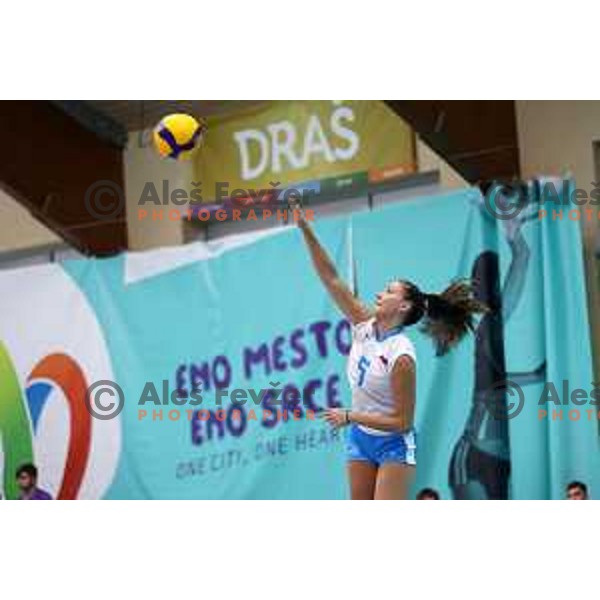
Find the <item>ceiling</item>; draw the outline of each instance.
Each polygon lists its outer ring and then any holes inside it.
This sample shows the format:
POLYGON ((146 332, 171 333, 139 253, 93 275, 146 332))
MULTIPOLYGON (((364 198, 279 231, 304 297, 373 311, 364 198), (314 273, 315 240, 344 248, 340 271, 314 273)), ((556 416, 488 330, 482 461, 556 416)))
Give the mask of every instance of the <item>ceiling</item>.
POLYGON ((209 117, 226 114, 231 112, 264 104, 267 101, 219 100, 188 100, 184 101, 166 100, 90 100, 84 102, 118 123, 128 131, 135 131, 154 127, 163 116, 175 112, 184 112, 194 115, 205 117, 209 117))

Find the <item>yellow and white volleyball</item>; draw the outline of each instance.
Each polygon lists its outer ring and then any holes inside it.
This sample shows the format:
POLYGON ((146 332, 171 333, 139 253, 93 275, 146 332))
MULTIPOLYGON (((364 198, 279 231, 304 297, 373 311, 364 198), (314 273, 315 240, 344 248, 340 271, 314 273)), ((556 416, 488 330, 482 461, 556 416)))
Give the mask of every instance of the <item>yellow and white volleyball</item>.
POLYGON ((164 117, 155 127, 153 133, 153 138, 155 147, 160 156, 170 158, 176 160, 185 160, 190 158, 194 152, 201 144, 207 128, 205 119, 197 119, 187 114, 181 113, 176 113, 164 117))

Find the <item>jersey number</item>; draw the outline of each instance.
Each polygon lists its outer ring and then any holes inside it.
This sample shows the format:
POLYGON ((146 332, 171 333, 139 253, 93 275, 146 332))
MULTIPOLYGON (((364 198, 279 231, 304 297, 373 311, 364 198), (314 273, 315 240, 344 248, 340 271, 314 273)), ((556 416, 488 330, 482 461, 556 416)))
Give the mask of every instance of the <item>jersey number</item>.
POLYGON ((358 386, 361 387, 363 386, 364 382, 370 362, 365 356, 361 356, 358 362, 359 377, 358 378, 358 386))

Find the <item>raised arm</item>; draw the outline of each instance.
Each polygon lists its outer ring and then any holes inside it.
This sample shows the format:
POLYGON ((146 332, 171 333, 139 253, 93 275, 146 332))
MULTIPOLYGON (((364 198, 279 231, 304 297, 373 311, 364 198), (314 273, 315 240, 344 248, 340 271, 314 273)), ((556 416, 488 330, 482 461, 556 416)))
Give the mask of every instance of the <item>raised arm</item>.
POLYGON ((522 296, 522 292, 525 284, 527 271, 530 255, 530 251, 521 231, 517 230, 512 238, 508 240, 512 255, 512 259, 503 285, 502 294, 502 301, 503 319, 504 323, 510 319, 522 296))
POLYGON ((315 270, 334 301, 347 318, 354 324, 368 320, 373 316, 370 310, 360 300, 355 297, 348 286, 340 277, 335 266, 325 250, 321 245, 307 221, 302 217, 298 222, 309 251, 315 270))

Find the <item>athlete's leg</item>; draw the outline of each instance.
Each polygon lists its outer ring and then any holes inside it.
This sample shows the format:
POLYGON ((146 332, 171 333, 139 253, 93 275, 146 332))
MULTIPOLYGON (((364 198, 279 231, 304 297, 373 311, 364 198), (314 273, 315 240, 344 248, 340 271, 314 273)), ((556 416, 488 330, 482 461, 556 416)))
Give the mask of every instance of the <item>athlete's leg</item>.
POLYGON ((388 462, 381 465, 378 469, 375 492, 375 500, 403 500, 407 499, 410 488, 415 472, 415 466, 404 464, 397 462, 388 462))
POLYGON ((373 500, 375 495, 375 488, 377 477, 378 467, 372 463, 367 461, 352 460, 348 462, 348 471, 350 482, 352 500, 373 500))

